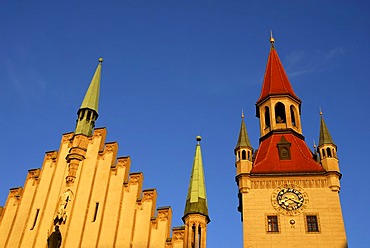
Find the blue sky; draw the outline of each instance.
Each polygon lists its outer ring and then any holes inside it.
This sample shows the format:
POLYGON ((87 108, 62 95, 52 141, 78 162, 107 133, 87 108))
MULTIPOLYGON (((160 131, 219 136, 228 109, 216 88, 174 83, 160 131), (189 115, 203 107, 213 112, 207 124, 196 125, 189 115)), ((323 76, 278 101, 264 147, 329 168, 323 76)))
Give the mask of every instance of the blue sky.
POLYGON ((158 192, 157 207, 171 205, 173 209, 173 226, 183 225, 181 221, 196 143, 195 136, 202 135, 202 149, 211 222, 208 227, 207 242, 209 247, 242 247, 242 233, 240 216, 236 209, 238 204, 233 151, 239 130, 241 110, 245 113, 248 132, 254 149, 258 147, 259 131, 258 120, 255 116, 255 103, 259 96, 270 45, 268 41, 270 29, 274 32, 277 50, 296 94, 303 100, 301 121, 307 144, 311 147, 314 139, 318 142, 319 128, 319 107, 323 110, 326 123, 338 148, 342 176, 340 193, 348 240, 351 247, 367 247, 370 243, 370 231, 369 196, 367 146, 370 138, 369 95, 370 62, 369 57, 370 26, 369 3, 365 1, 189 1, 176 0, 132 1, 64 1, 63 5, 52 1, 2 1, 0 11, 0 80, 2 88, 0 92, 0 105, 2 138, 0 144, 2 160, 0 164, 0 204, 4 206, 9 188, 23 185, 28 169, 41 167, 45 150, 58 150, 61 134, 73 131, 77 112, 100 57, 104 57, 99 112, 97 127, 107 127, 108 133, 107 141, 118 141, 120 156, 130 155, 132 160, 131 172, 143 171, 144 175, 144 188, 156 188, 158 192))

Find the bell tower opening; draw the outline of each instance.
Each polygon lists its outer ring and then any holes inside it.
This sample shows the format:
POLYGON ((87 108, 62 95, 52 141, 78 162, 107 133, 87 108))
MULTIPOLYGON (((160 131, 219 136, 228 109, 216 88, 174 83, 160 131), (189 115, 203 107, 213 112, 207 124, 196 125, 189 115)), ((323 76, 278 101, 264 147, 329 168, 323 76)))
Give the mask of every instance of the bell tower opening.
POLYGON ((286 118, 285 107, 283 103, 279 102, 275 105, 275 118, 276 124, 285 123, 286 123, 286 118))

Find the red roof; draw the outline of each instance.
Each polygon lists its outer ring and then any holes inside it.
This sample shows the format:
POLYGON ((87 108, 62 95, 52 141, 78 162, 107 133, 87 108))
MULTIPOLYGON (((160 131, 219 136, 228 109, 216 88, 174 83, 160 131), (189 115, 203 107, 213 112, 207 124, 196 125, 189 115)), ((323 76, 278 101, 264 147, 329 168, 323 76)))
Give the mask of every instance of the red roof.
POLYGON ((279 173, 302 173, 323 172, 325 171, 319 163, 314 160, 311 152, 303 139, 297 136, 292 133, 286 133, 282 134, 281 133, 277 134, 273 134, 267 138, 262 141, 256 155, 252 171, 251 172, 252 174, 279 173), (282 160, 280 159, 277 145, 283 136, 290 144, 290 160, 282 160))
POLYGON ((271 48, 266 68, 261 94, 257 102, 257 104, 259 103, 269 96, 274 95, 289 95, 299 101, 301 101, 295 94, 291 85, 281 62, 278 56, 277 52, 275 48, 271 48))

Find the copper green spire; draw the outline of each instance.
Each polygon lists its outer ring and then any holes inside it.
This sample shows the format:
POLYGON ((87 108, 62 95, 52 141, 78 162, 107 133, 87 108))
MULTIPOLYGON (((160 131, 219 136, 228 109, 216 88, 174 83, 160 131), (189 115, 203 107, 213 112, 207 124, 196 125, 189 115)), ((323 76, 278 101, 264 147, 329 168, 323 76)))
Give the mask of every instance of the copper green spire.
POLYGON ((99 98, 100 86, 101 74, 101 70, 103 59, 104 58, 99 58, 99 63, 97 67, 94 75, 92 79, 89 87, 86 93, 82 103, 80 109, 88 108, 92 110, 95 110, 97 114, 98 112, 98 106, 99 98))
POLYGON ((88 136, 92 136, 93 129, 95 125, 95 122, 98 117, 98 107, 100 88, 101 70, 103 59, 99 57, 99 63, 97 67, 88 89, 86 93, 80 108, 77 113, 78 117, 75 132, 75 134, 82 134, 88 136))
POLYGON ((193 165, 192 170, 191 177, 189 185, 187 198, 184 212, 183 221, 187 215, 192 214, 201 214, 207 217, 208 223, 210 220, 208 214, 207 200, 206 195, 205 181, 204 174, 202 158, 201 149, 200 145, 201 137, 197 136, 196 138, 197 142, 193 165))
POLYGON ((252 148, 248 135, 246 127, 244 120, 244 114, 242 111, 242 119, 238 141, 235 148, 236 149, 240 147, 245 147, 252 148))
POLYGON ((320 132, 319 143, 318 145, 319 147, 325 144, 331 144, 335 145, 335 143, 333 141, 328 129, 326 125, 321 111, 320 112, 321 119, 320 128, 320 132))

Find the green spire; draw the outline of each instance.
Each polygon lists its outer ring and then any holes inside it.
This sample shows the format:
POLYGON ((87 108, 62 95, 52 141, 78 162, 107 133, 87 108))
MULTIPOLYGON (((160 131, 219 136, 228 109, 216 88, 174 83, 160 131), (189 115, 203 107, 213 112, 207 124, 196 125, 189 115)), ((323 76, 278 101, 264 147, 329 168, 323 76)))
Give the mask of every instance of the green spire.
POLYGON ((75 130, 75 134, 82 134, 88 136, 92 136, 94 127, 95 126, 95 122, 98 117, 98 107, 100 87, 101 71, 101 65, 104 59, 100 58, 99 63, 97 67, 94 75, 92 79, 89 87, 86 93, 80 108, 77 113, 78 117, 75 130))
POLYGON ((205 181, 204 174, 202 158, 201 149, 200 145, 201 137, 197 135, 196 139, 198 142, 196 148, 190 181, 189 185, 187 198, 184 213, 183 220, 187 215, 192 214, 201 214, 207 217, 208 223, 210 220, 208 214, 207 200, 206 195, 205 181))
POLYGON ((235 148, 236 149, 240 147, 245 147, 252 148, 248 135, 246 127, 244 120, 244 114, 242 111, 242 119, 238 141, 235 148))
POLYGON ((86 93, 82 103, 80 109, 89 108, 87 109, 95 110, 97 114, 98 112, 98 106, 99 98, 100 86, 101 74, 101 70, 103 59, 101 58, 100 57, 99 62, 94 75, 92 79, 89 87, 86 93))
POLYGON ((320 128, 320 132, 319 143, 318 145, 319 147, 325 144, 331 144, 335 145, 330 134, 328 129, 326 125, 321 111, 320 112, 321 119, 320 128))

